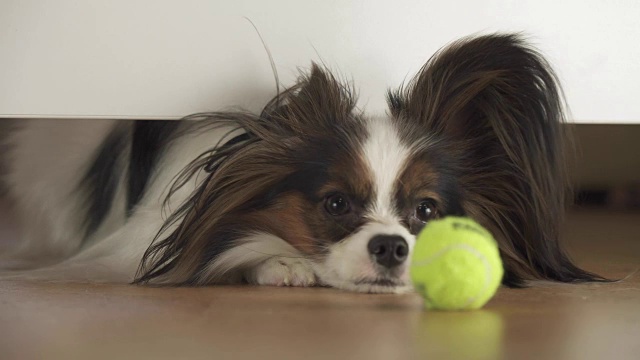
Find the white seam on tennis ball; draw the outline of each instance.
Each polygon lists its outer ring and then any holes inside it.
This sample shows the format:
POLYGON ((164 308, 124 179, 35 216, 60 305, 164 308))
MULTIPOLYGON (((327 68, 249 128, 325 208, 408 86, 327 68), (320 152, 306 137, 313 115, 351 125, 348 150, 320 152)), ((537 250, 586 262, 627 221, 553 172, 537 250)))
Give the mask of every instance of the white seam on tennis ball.
POLYGON ((485 268, 485 281, 482 289, 475 296, 468 299, 466 304, 462 307, 467 307, 477 300, 480 295, 485 293, 489 285, 490 280, 493 274, 489 263, 485 256, 472 246, 465 244, 454 244, 446 247, 440 250, 429 258, 420 261, 411 265, 414 266, 424 266, 428 265, 442 255, 447 252, 454 249, 458 249, 465 250, 469 252, 473 255, 477 257, 483 264, 485 268))

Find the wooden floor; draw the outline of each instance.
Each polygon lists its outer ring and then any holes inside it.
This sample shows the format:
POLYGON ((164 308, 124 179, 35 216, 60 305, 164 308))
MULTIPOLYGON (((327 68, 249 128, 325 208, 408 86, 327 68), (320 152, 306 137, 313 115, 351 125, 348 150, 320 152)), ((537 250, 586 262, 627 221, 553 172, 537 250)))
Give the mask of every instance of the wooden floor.
MULTIPOLYGON (((483 310, 468 312, 426 312, 422 310, 420 297, 413 295, 378 295, 356 294, 323 288, 212 287, 208 288, 152 288, 82 284, 58 284, 0 281, 0 359, 240 359, 247 358, 270 359, 439 359, 443 358, 470 359, 640 359, 640 273, 618 283, 578 285, 538 284, 534 287, 520 290, 502 289, 483 310)), ((570 249, 579 264, 609 277, 624 277, 640 267, 640 215, 602 212, 578 212, 572 214, 566 228, 570 249)))

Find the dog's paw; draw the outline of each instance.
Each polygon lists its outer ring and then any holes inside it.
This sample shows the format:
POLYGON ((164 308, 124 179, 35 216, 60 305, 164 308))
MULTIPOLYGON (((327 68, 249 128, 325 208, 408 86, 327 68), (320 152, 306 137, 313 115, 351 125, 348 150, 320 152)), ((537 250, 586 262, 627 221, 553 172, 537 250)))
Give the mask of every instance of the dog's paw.
POLYGON ((249 271, 247 279, 250 283, 258 285, 283 286, 296 286, 303 287, 316 285, 316 277, 309 262, 304 259, 281 258, 277 257, 275 258, 270 258, 249 271))

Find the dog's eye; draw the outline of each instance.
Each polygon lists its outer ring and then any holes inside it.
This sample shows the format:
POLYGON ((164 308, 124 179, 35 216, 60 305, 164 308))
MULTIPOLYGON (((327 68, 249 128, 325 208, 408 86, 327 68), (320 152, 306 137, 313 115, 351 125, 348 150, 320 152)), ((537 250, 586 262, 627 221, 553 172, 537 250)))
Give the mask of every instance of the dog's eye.
POLYGON ((350 211, 350 205, 347 197, 340 193, 336 193, 331 195, 326 198, 325 203, 325 208, 328 213, 334 216, 344 215, 350 211))
POLYGON ((418 220, 424 223, 428 222, 430 220, 434 219, 438 217, 438 212, 434 200, 423 200, 416 208, 414 217, 418 220))

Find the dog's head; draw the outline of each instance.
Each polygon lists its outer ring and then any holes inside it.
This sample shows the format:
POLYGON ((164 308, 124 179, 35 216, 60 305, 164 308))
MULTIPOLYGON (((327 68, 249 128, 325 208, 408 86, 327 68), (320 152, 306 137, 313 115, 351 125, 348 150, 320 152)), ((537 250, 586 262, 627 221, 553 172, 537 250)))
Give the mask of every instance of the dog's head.
MULTIPOLYGON (((260 115, 214 113, 210 117, 214 123, 240 126, 245 134, 195 161, 183 175, 185 180, 204 170, 208 174, 191 198, 169 219, 175 225, 170 234, 162 234, 146 253, 138 281, 203 284, 220 281, 234 269, 252 265, 257 257, 242 255, 224 266, 212 266, 227 252, 261 236, 282 240, 296 251, 285 253, 309 259, 321 283, 341 288, 374 292, 398 292, 409 288, 408 267, 417 234, 428 221, 447 215, 469 215, 491 230, 498 240, 507 269, 506 283, 517 286, 522 279, 539 277, 560 280, 587 276, 571 265, 557 245, 557 233, 564 206, 566 180, 563 153, 563 108, 556 80, 547 63, 515 35, 495 35, 459 40, 435 55, 408 85, 388 94, 389 114, 385 117, 368 117, 356 109, 353 90, 316 64, 298 83, 271 101, 260 115)), ((259 250, 277 255, 276 246, 259 250)))

